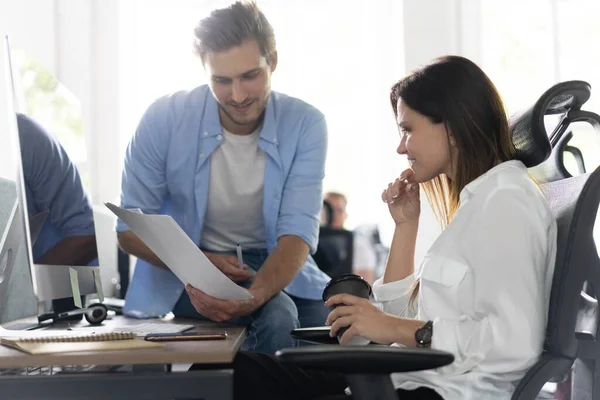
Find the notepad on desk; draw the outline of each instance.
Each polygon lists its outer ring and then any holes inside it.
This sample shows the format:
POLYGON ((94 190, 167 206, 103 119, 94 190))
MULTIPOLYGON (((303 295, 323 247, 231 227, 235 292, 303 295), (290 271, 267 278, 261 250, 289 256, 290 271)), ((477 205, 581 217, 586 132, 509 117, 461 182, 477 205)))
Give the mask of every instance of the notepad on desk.
POLYGON ((135 333, 104 333, 102 334, 95 334, 68 336, 15 337, 8 338, 4 337, 0 337, 0 344, 5 345, 30 354, 50 354, 72 352, 103 351, 124 350, 163 347, 160 343, 149 342, 138 338, 135 333))

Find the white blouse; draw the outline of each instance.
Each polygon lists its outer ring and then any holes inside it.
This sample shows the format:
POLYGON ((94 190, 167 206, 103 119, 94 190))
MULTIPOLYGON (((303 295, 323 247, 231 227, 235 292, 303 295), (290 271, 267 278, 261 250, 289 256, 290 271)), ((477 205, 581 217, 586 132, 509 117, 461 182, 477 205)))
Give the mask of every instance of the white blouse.
POLYGON ((453 220, 434 243, 415 273, 421 280, 416 313, 408 306, 409 288, 414 279, 412 275, 400 281, 383 284, 381 279, 375 282, 373 289, 374 298, 387 313, 433 321, 432 348, 451 352, 455 357, 454 363, 435 370, 391 375, 396 388, 411 389, 424 386, 433 388, 446 399, 510 399, 516 385, 538 358, 542 351, 556 251, 557 230, 555 220, 542 193, 529 176, 526 167, 519 161, 508 161, 497 166, 467 185, 460 194, 460 207, 453 220))

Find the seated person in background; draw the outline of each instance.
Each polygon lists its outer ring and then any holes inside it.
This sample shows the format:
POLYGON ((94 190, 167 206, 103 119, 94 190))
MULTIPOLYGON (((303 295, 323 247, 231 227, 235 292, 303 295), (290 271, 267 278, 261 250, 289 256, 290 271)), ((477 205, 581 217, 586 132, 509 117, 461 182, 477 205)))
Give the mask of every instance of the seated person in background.
POLYGON ((92 206, 83 185, 78 171, 59 142, 39 124, 25 115, 18 113, 17 118, 21 149, 28 212, 33 215, 43 212, 48 212, 47 218, 33 248, 34 263, 54 265, 87 265, 97 258, 97 250, 92 206))
POLYGON ((309 257, 309 251, 316 250, 326 150, 326 124, 323 114, 305 102, 270 90, 271 75, 278 65, 273 29, 264 15, 253 2, 237 2, 229 7, 214 11, 195 30, 195 46, 209 79, 209 84, 161 98, 146 111, 128 148, 122 178, 121 206, 127 208, 139 208, 145 213, 169 213, 203 251, 213 264, 234 281, 249 288, 253 300, 233 301, 219 300, 191 287, 184 288, 181 282, 143 242, 120 221, 117 226, 120 247, 139 258, 127 295, 124 312, 129 316, 154 317, 173 311, 176 316, 197 318, 248 326, 248 334, 242 348, 270 353, 297 344, 289 335, 298 326, 322 326, 328 314, 321 297, 328 278, 309 257), (239 269, 235 252, 237 242, 243 247, 244 269, 239 269))
MULTIPOLYGON (((433 370, 391 375, 400 399, 510 399, 516 384, 539 358, 543 346, 556 249, 556 224, 545 198, 522 162, 516 159, 505 110, 496 88, 482 70, 465 58, 448 55, 420 68, 393 86, 390 98, 400 131, 398 153, 408 158, 411 166, 383 191, 382 196, 395 223, 395 230, 385 273, 374 285, 374 298, 382 304, 376 305, 365 299, 343 294, 332 296, 325 304, 336 307, 328 316, 332 337, 342 328, 348 328, 340 338, 343 345, 357 334, 379 344, 428 347, 454 353, 453 364, 433 370), (423 187, 444 229, 417 270, 414 266, 415 246, 420 214, 419 185, 423 187)), ((234 359, 234 399, 326 399, 345 399, 346 382, 341 374, 319 373, 279 363, 267 355, 241 352, 234 359)))
MULTIPOLYGON (((353 255, 353 273, 361 276, 371 284, 375 281, 375 271, 377 260, 376 254, 371 244, 367 238, 354 232, 353 255)), ((338 192, 327 192, 324 199, 331 205, 332 211, 332 221, 329 227, 335 229, 344 229, 344 225, 348 215, 346 210, 347 204, 346 196, 338 192)))

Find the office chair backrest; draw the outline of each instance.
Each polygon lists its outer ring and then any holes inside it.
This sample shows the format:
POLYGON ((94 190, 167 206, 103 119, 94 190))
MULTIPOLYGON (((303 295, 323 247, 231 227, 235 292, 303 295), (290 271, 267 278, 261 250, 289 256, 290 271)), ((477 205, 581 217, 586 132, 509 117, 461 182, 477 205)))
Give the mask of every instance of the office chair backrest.
POLYGON ((520 152, 529 167, 534 167, 544 153, 546 162, 535 169, 545 173, 541 186, 557 222, 558 232, 556 261, 551 292, 545 341, 542 356, 521 381, 513 395, 513 399, 534 399, 544 384, 552 378, 564 376, 581 353, 580 348, 581 340, 595 340, 598 324, 597 301, 584 292, 586 280, 594 287, 600 288, 600 263, 593 236, 593 229, 600 200, 600 168, 590 174, 571 177, 564 167, 562 155, 568 138, 563 138, 571 122, 584 121, 591 123, 595 128, 600 127, 600 117, 580 109, 590 95, 590 85, 581 81, 559 83, 544 93, 533 107, 511 120, 511 131, 515 138, 515 144, 524 143, 530 146, 539 146, 538 150, 526 146, 520 152), (546 130, 543 116, 560 114, 559 123, 549 135, 546 130))
POLYGON ((313 258, 320 269, 332 278, 344 274, 352 272, 353 262, 354 232, 343 229, 337 229, 325 227, 321 227, 319 233, 319 241, 316 253, 313 256, 313 258))
POLYGON ((546 338, 544 350, 552 355, 573 359, 576 358, 578 345, 576 331, 582 324, 586 325, 579 314, 581 299, 581 294, 585 280, 600 272, 600 266, 593 236, 593 232, 600 196, 600 168, 593 173, 543 184, 542 189, 557 220, 558 234, 556 262, 549 307, 546 338))
POLYGON ((333 222, 333 208, 330 202, 326 200, 323 200, 321 215, 321 227, 331 228, 331 226, 333 222))
MULTIPOLYGON (((593 236, 593 230, 600 200, 600 167, 593 173, 546 183, 541 186, 557 222, 558 231, 556 260, 550 299, 544 347, 539 361, 529 370, 516 389, 513 395, 513 400, 533 400, 546 382, 566 375, 577 357, 581 356, 581 340, 588 340, 594 343, 598 326, 598 308, 597 301, 585 293, 585 281, 600 289, 600 263, 593 236)), ((588 357, 598 358, 597 352, 589 352, 588 357)))
POLYGON ((337 229, 332 227, 333 219, 333 207, 327 200, 323 200, 323 207, 321 216, 322 224, 319 230, 319 240, 317 250, 313 256, 314 261, 320 269, 332 278, 343 274, 352 272, 353 262, 354 232, 343 229, 337 229))
MULTIPOLYGON (((521 140, 529 141, 533 140, 537 142, 537 149, 528 148, 535 152, 544 152, 548 154, 547 161, 531 170, 532 175, 539 181, 550 181, 567 178, 571 176, 564 165, 564 153, 578 150, 567 145, 572 136, 569 125, 575 122, 586 122, 592 125, 600 135, 600 118, 597 114, 580 109, 591 96, 591 86, 585 81, 567 81, 555 85, 546 91, 531 108, 510 118, 513 131, 513 140, 516 144, 521 140), (545 120, 547 116, 552 116, 559 122, 548 132, 545 120), (545 133, 531 135, 530 132, 545 133)), ((579 169, 584 170, 581 156, 576 158, 579 169)), ((524 162, 529 166, 534 166, 537 164, 524 162)))

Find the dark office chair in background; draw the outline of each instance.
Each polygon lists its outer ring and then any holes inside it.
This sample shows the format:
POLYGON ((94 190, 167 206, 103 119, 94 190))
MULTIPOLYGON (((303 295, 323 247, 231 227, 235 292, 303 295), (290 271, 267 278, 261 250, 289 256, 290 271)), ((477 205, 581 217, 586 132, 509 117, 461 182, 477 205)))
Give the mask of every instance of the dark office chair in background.
POLYGON ((313 258, 319 268, 332 278, 344 274, 352 272, 353 262, 353 250, 354 236, 353 232, 343 229, 336 229, 331 226, 333 218, 333 210, 328 201, 323 200, 323 210, 325 217, 324 225, 319 228, 319 241, 318 246, 313 258))
MULTIPOLYGON (((593 237, 593 229, 600 201, 600 167, 590 174, 571 177, 564 174, 548 174, 540 185, 557 220, 558 232, 558 248, 549 309, 545 343, 541 357, 520 382, 513 395, 514 400, 534 400, 545 383, 558 377, 564 377, 577 359, 573 381, 573 400, 600 399, 600 389, 596 389, 600 367, 596 368, 600 355, 600 348, 596 339, 598 328, 598 306, 593 289, 600 288, 600 261, 593 237)), ((436 368, 450 363, 454 360, 451 354, 432 350, 392 348, 385 346, 348 347, 324 345, 282 350, 276 354, 282 361, 308 368, 342 372, 346 374, 355 399, 398 399, 388 374, 436 368)), ((577 121, 589 122, 600 134, 600 116, 580 110, 590 96, 590 85, 581 81, 571 81, 556 85, 544 93, 532 108, 511 119, 511 133, 520 159, 528 167, 535 167, 546 161, 552 164, 545 171, 560 171, 560 167, 553 168, 561 159, 557 152, 565 150, 559 144, 570 123, 577 121), (544 115, 562 115, 558 125, 549 136, 545 130, 544 115)))

